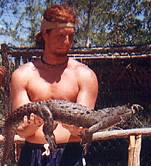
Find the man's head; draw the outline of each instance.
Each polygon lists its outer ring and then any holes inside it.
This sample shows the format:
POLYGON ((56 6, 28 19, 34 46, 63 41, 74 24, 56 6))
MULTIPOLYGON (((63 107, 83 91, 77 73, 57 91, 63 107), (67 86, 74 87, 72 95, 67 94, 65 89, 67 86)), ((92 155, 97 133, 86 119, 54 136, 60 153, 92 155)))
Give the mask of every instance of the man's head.
POLYGON ((74 13, 70 8, 63 6, 58 5, 54 5, 54 6, 47 8, 44 12, 43 17, 41 23, 41 30, 36 36, 36 47, 44 49, 45 45, 45 41, 42 34, 44 30, 46 33, 50 33, 51 29, 54 29, 62 27, 75 27, 75 25, 77 21, 76 15, 74 13))

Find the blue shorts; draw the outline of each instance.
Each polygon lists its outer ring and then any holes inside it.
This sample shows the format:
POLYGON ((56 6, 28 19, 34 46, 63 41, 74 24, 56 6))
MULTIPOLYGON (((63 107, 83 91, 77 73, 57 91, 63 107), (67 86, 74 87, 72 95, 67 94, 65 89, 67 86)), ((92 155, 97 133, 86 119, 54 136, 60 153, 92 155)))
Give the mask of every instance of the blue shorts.
POLYGON ((57 150, 49 155, 50 156, 42 155, 42 154, 45 150, 44 145, 42 144, 36 144, 30 143, 26 141, 25 144, 22 149, 19 161, 18 166, 82 166, 82 163, 83 149, 80 144, 81 143, 76 143, 58 144, 57 146, 57 150))

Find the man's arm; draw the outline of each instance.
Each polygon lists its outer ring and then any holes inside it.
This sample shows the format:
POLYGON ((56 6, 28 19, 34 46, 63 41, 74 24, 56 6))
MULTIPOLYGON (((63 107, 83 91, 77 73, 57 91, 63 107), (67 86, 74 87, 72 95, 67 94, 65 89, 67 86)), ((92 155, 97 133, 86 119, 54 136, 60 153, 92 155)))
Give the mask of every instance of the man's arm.
MULTIPOLYGON (((30 102, 26 89, 28 81, 28 80, 26 76, 22 70, 23 67, 20 67, 22 68, 16 70, 12 75, 11 84, 11 93, 12 105, 12 109, 14 110, 25 104, 29 103, 30 102)), ((27 116, 24 117, 23 122, 18 128, 17 132, 20 137, 26 138, 32 135, 36 132, 39 127, 39 126, 43 124, 43 121, 39 119, 36 115, 32 114, 30 115, 30 119, 27 118, 27 116)))
POLYGON ((78 74, 79 84, 79 92, 77 97, 77 101, 76 101, 77 103, 88 107, 94 109, 98 93, 98 82, 97 78, 95 74, 92 70, 87 67, 83 67, 85 68, 80 68, 80 70, 78 74))
POLYGON ((27 80, 26 76, 22 70, 21 69, 17 69, 12 75, 11 84, 11 92, 12 106, 12 110, 14 110, 25 104, 29 103, 30 102, 26 89, 28 80, 27 82, 27 80))
MULTIPOLYGON (((90 108, 94 109, 96 100, 97 99, 98 91, 98 81, 96 76, 94 72, 90 69, 85 66, 86 67, 82 68, 80 66, 79 72, 77 74, 79 85, 79 92, 78 94, 76 103, 80 104, 84 106, 86 106, 90 108)), ((83 130, 87 130, 81 127, 77 128, 73 125, 69 125, 63 124, 64 127, 70 131, 71 135, 76 136, 80 135, 80 132, 83 130)))

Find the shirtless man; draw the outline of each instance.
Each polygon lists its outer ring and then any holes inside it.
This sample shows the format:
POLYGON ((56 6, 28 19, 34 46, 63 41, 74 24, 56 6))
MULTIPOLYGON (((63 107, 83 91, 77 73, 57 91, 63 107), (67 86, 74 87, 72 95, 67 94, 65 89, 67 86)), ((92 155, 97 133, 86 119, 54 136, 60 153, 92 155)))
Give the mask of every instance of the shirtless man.
MULTIPOLYGON (((41 59, 25 64, 15 71, 12 76, 11 85, 12 108, 14 110, 22 105, 30 102, 44 100, 53 99, 64 100, 74 102, 94 109, 98 91, 98 84, 96 76, 93 71, 83 64, 71 58, 68 58, 67 54, 70 48, 72 43, 75 30, 75 25, 77 20, 75 15, 71 9, 57 5, 53 6, 45 10, 41 24, 41 30, 36 36, 36 41, 40 48, 44 48, 44 53, 41 59)), ((58 157, 57 151, 51 155, 47 159, 41 155, 44 150, 43 145, 47 143, 45 139, 42 131, 43 121, 39 119, 35 114, 31 114, 29 119, 25 116, 22 123, 19 127, 17 132, 21 137, 25 138, 26 142, 20 157, 19 166, 29 166, 51 165, 51 166, 55 165, 54 162, 56 162, 56 165, 61 165, 72 166, 76 165, 77 166, 81 166, 81 160, 79 157, 79 153, 81 157, 81 152, 76 152, 79 148, 78 149, 77 143, 74 147, 74 142, 80 142, 79 134, 82 129, 80 128, 75 128, 73 125, 69 126, 59 123, 54 133, 58 147, 61 148, 61 155, 66 157, 58 157), (39 151, 31 151, 35 148, 40 149, 40 155, 36 156, 39 151), (72 155, 70 158, 69 154, 64 154, 67 148, 72 155), (71 144, 71 148, 69 150, 67 147, 65 143, 71 144), (75 153, 75 157, 73 158, 73 153, 75 153), (54 161, 54 156, 57 156, 54 161), (62 145, 61 147, 58 145, 62 145)))

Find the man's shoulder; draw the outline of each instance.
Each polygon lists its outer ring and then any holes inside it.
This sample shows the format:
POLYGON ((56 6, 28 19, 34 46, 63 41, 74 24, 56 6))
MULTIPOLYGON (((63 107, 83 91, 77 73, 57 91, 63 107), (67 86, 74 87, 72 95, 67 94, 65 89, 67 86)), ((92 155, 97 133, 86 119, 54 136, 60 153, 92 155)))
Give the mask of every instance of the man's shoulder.
POLYGON ((18 75, 16 76, 22 75, 22 76, 27 74, 32 71, 32 69, 34 66, 32 62, 29 62, 25 64, 16 69, 13 73, 13 75, 18 75))
POLYGON ((91 69, 85 64, 77 60, 71 58, 70 61, 70 66, 76 70, 81 72, 84 71, 85 72, 86 71, 90 72, 91 70, 93 73, 92 69, 91 69))
POLYGON ((95 75, 94 71, 85 64, 76 60, 75 60, 71 58, 70 61, 70 66, 76 73, 78 75, 82 77, 84 76, 85 77, 90 77, 95 76, 95 75))
POLYGON ((84 69, 87 70, 89 69, 89 67, 83 63, 77 60, 70 58, 70 59, 69 63, 70 61, 69 65, 70 67, 76 70, 84 69))

